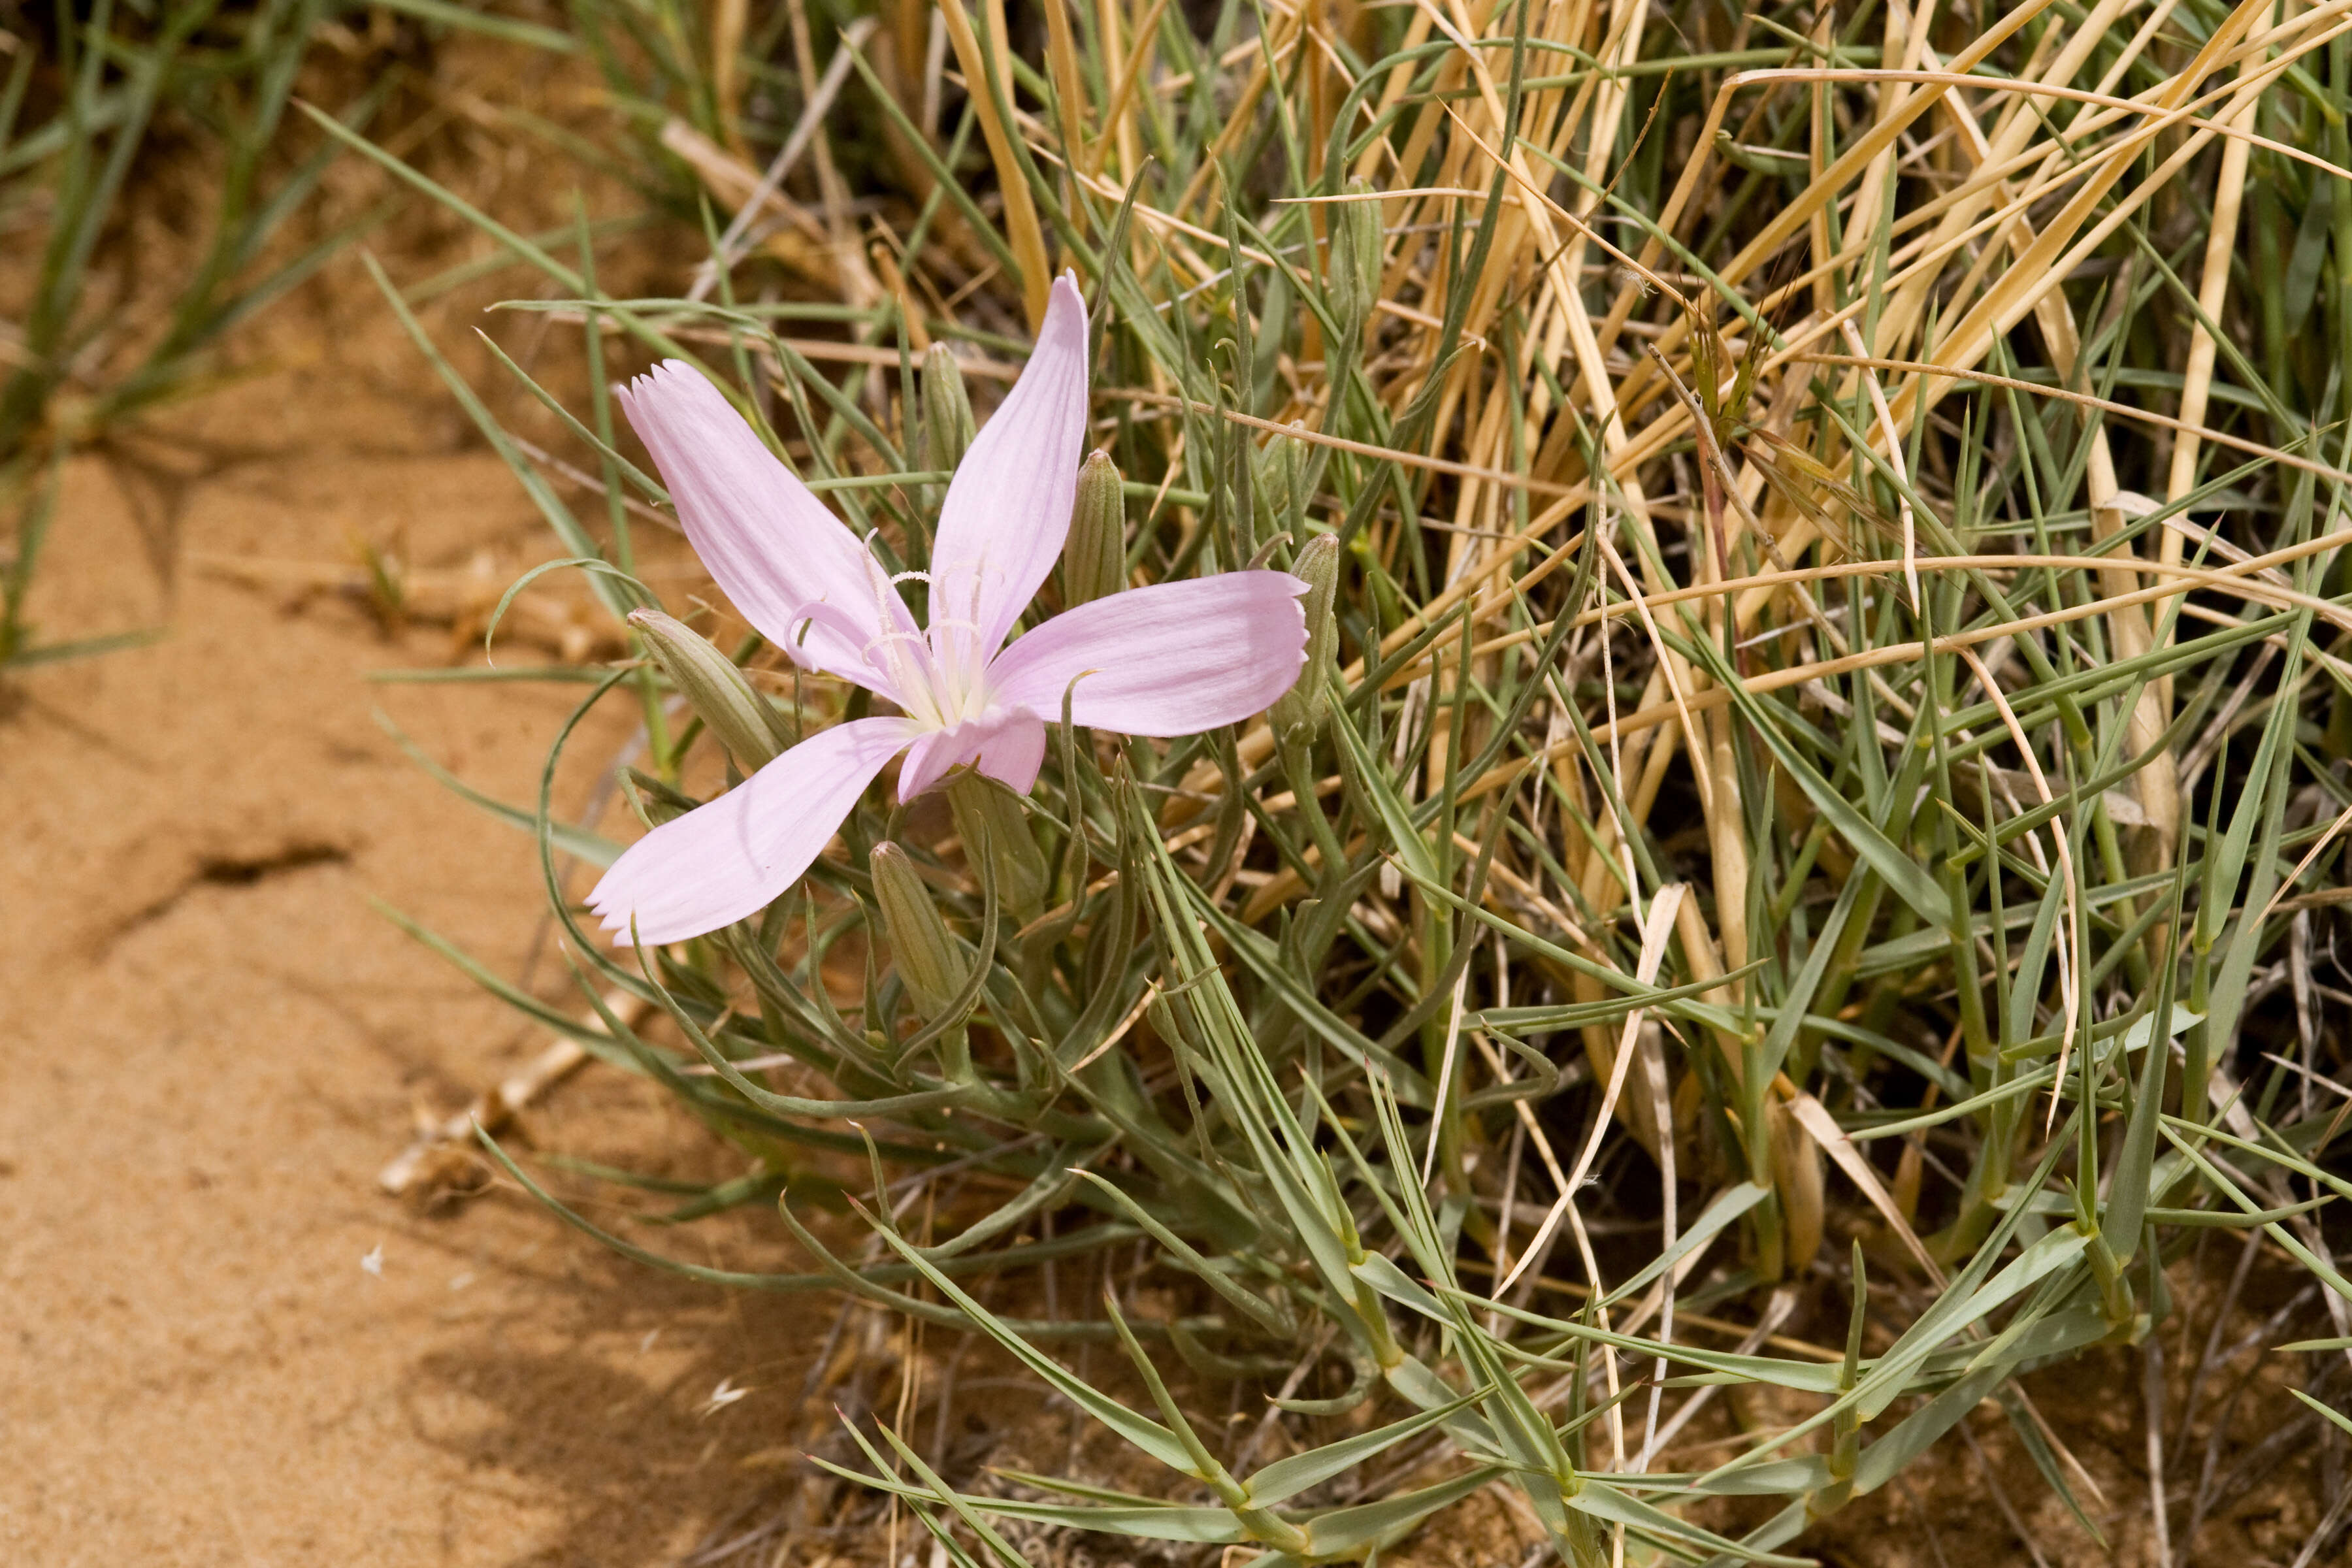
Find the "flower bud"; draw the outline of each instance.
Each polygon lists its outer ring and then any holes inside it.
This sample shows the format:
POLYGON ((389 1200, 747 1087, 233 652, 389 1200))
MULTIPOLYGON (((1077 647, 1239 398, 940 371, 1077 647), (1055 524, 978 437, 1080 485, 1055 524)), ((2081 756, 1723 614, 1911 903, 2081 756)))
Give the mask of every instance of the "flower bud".
MULTIPOLYGON (((1295 540, 1301 531, 1307 502, 1307 479, 1303 441, 1278 435, 1265 443, 1256 456, 1256 481, 1260 538, 1269 540, 1278 533, 1289 533, 1295 540)), ((1304 431, 1303 424, 1295 420, 1289 428, 1304 431)))
POLYGON ((1078 477, 1075 507, 1062 554, 1063 587, 1066 605, 1071 607, 1112 595, 1125 586, 1125 508, 1122 476, 1107 452, 1097 449, 1086 459, 1078 477))
POLYGON ((960 363, 946 343, 937 342, 926 352, 921 367, 919 388, 924 460, 932 470, 953 471, 974 438, 975 426, 960 363))
POLYGON ((995 879, 1000 898, 1024 923, 1042 913, 1051 873, 1031 830, 1021 801, 1008 790, 979 773, 966 771, 954 774, 948 786, 950 807, 969 863, 977 868, 984 852, 995 879))
MULTIPOLYGON (((1377 298, 1383 261, 1381 203, 1371 200, 1353 200, 1331 205, 1329 223, 1329 262, 1326 276, 1326 290, 1343 324, 1352 331, 1360 330, 1377 298)), ((1345 190, 1351 196, 1369 195, 1375 187, 1361 177, 1349 181, 1345 190)))
POLYGON ((632 612, 628 620, 658 666, 746 774, 756 772, 794 742, 777 709, 754 690, 736 665, 707 639, 679 621, 656 610, 641 609, 632 612))
POLYGON ((1320 534, 1308 541, 1295 557, 1290 571, 1309 585, 1304 604, 1307 629, 1306 658, 1297 681, 1274 704, 1269 716, 1276 731, 1285 741, 1302 744, 1312 741, 1321 731, 1328 711, 1328 692, 1335 679, 1337 632, 1334 602, 1339 565, 1339 540, 1332 534, 1320 534))
POLYGON ((877 899, 888 938, 893 964, 918 1012, 928 1022, 935 1020, 952 1005, 969 977, 969 959, 957 944, 906 850, 887 839, 875 846, 868 862, 877 899))
POLYGON ((1234 401, 1222 381, 1215 388, 1213 424, 1211 434, 1209 506, 1213 525, 1222 521, 1237 559, 1247 559, 1260 543, 1255 524, 1255 450, 1244 426, 1223 416, 1234 401))

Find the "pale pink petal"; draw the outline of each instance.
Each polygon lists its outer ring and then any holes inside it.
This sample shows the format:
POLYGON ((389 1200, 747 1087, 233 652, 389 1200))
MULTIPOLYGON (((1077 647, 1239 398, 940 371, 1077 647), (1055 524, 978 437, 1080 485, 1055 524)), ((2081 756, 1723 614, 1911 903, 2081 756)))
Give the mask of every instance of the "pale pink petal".
POLYGON ((1304 662, 1306 584, 1285 572, 1244 571, 1120 592, 1056 616, 1015 641, 991 665, 987 678, 992 701, 1058 721, 1069 689, 1073 722, 1122 733, 1157 737, 1183 736, 1248 718, 1266 709, 1295 683, 1304 662))
POLYGON ((998 708, 975 719, 922 735, 909 749, 898 778, 898 795, 902 803, 923 794, 955 766, 971 766, 1024 795, 1033 788, 1042 763, 1045 741, 1044 721, 1026 710, 998 708))
POLYGON ((973 765, 982 773, 1009 787, 1015 795, 1027 795, 1034 787, 1042 763, 1046 740, 1045 721, 1031 713, 1015 712, 992 729, 982 742, 973 765))
POLYGON ((912 743, 898 773, 898 797, 903 804, 927 792, 959 762, 958 752, 964 739, 953 729, 927 731, 912 743))
POLYGON ((588 896, 588 905, 624 945, 629 942, 632 921, 643 943, 660 944, 703 934, 754 914, 788 889, 817 858, 873 777, 919 732, 913 721, 895 717, 865 719, 837 725, 800 742, 716 800, 653 830, 624 853, 588 896))
POLYGON ((1066 274, 1054 284, 1049 307, 1035 349, 1012 391, 978 435, 957 469, 943 505, 932 554, 929 618, 932 650, 943 666, 976 670, 999 647, 1058 558, 1070 522, 1087 410, 1087 326, 1084 301, 1072 277, 1066 274))
POLYGON ((893 694, 885 634, 896 634, 904 648, 916 628, 903 604, 858 540, 766 447, 739 413, 704 375, 682 362, 667 361, 617 392, 631 425, 644 441, 671 493, 686 533, 705 567, 742 616, 802 666, 837 674, 887 697, 893 694), (814 605, 825 606, 822 619, 811 619, 814 605))

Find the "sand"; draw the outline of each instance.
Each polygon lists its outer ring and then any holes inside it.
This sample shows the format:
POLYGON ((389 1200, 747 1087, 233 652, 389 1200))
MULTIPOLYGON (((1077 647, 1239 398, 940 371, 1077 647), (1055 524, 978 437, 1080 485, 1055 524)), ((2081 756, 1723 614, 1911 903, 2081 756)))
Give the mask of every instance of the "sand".
MULTIPOLYGON (((494 457, 459 447, 448 405, 374 395, 349 358, 270 375, 214 401, 174 431, 248 449, 237 462, 161 454, 203 475, 177 487, 175 529, 133 503, 102 456, 75 459, 35 613, 56 636, 161 625, 156 645, 25 674, 0 720, 0 1561, 16 1564, 614 1564, 669 1561, 774 1482, 740 1461, 773 1439, 773 1402, 832 1309, 799 1300, 723 1294, 616 1260, 508 1191, 436 1212, 379 1194, 373 1178, 423 1110, 446 1115, 541 1047, 539 1036, 371 907, 381 899, 557 997, 570 983, 539 939, 542 897, 530 840, 448 794, 407 760, 371 715, 379 707, 468 782, 508 799, 530 799, 547 740, 578 689, 368 684, 371 670, 449 663, 450 632, 422 625, 391 635, 358 604, 231 581, 194 563, 217 555, 350 566, 352 537, 401 542, 415 562, 462 566, 486 549, 513 568, 552 553, 535 513, 494 457), (707 1410, 722 1379, 752 1394, 707 1410)), ((575 1151, 649 1165, 721 1159, 709 1139, 618 1074, 590 1072, 564 1087, 523 1128, 575 1151)), ((698 1258, 718 1238, 694 1230, 665 1237, 698 1258)), ((369 354, 407 352, 382 334, 361 339, 369 354)))

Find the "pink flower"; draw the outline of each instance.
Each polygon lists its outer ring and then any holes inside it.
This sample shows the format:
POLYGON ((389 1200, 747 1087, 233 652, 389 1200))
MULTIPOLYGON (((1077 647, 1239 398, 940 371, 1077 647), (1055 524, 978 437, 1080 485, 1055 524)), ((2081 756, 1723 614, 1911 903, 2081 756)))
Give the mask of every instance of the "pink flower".
POLYGON ((1131 735, 1166 737, 1193 733, 1260 713, 1294 683, 1305 660, 1304 583, 1284 572, 1248 571, 1139 588, 1089 602, 1006 644, 1006 637, 1056 560, 1070 523, 1087 407, 1087 322, 1082 297, 1068 275, 1056 281, 1036 350, 1014 387, 963 458, 943 504, 928 574, 931 624, 919 629, 881 564, 767 449, 716 388, 686 364, 667 362, 620 393, 624 407, 664 477, 694 550, 740 614, 798 664, 863 686, 901 711, 840 724, 804 740, 720 797, 647 834, 619 858, 588 897, 607 931, 655 945, 705 933, 757 913, 803 875, 883 766, 904 751, 898 797, 910 800, 958 766, 971 766, 1024 795, 1032 788, 1067 690, 1073 722, 1131 735))

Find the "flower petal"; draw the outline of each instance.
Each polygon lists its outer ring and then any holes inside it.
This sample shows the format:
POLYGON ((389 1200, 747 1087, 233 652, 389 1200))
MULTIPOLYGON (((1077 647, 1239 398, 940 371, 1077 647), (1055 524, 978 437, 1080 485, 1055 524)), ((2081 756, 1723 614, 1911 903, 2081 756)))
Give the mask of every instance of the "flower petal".
POLYGON ((1045 752, 1046 735, 1045 722, 1031 713, 1015 713, 1006 721, 994 727, 983 741, 973 763, 979 772, 1007 786, 1015 794, 1025 796, 1034 789, 1045 752))
POLYGON ((1071 274, 1055 280, 1034 352, 1009 395, 978 435, 957 468, 942 507, 930 567, 929 626, 932 652, 943 667, 976 669, 998 648, 1050 571, 1068 533, 1087 408, 1087 327, 1085 304, 1071 274))
POLYGON ((1018 639, 992 662, 987 679, 992 699, 1002 706, 1024 708, 1049 721, 1059 721, 1066 689, 1070 690, 1072 721, 1120 733, 1157 737, 1182 736, 1247 718, 1267 708, 1294 684, 1305 661, 1305 583, 1285 572, 1244 571, 1121 592, 1057 616, 1018 639))
POLYGON ((903 603, 864 546, 766 447, 739 413, 704 375, 681 361, 667 361, 617 391, 623 407, 669 488, 682 524, 700 561, 743 616, 802 666, 842 676, 886 697, 893 694, 880 642, 886 632, 910 637, 917 629, 903 603), (808 607, 818 602, 830 612, 821 620, 810 620, 808 607))
POLYGON ((718 799, 653 830, 624 853, 589 895, 587 903, 621 943, 628 944, 633 920, 638 940, 648 944, 667 943, 711 931, 755 913, 786 890, 812 865, 874 776, 919 732, 915 721, 896 717, 865 719, 840 724, 803 741, 718 799))
POLYGON ((1024 795, 1034 787, 1046 744, 1044 721, 1028 710, 996 708, 979 718, 922 735, 910 748, 898 779, 898 797, 903 803, 923 794, 954 767, 969 765, 1024 795))

